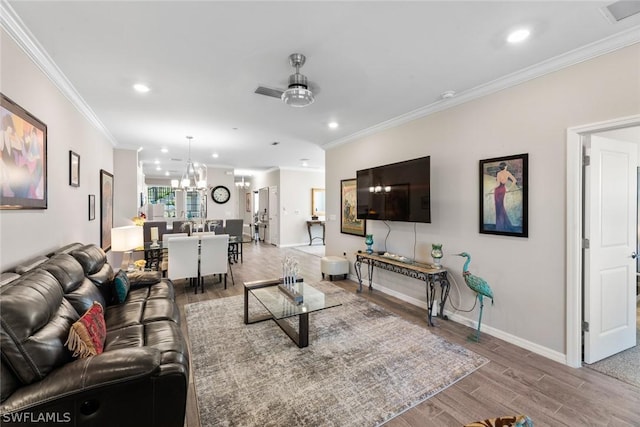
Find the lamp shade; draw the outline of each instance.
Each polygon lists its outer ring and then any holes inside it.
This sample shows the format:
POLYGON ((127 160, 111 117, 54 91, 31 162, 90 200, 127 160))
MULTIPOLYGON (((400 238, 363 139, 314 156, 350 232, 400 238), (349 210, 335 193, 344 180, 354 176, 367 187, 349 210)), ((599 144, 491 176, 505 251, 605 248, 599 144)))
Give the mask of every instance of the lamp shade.
POLYGON ((112 228, 111 233, 112 246, 111 249, 115 252, 124 252, 133 250, 133 249, 144 245, 143 227, 137 226, 125 226, 121 227, 112 228))

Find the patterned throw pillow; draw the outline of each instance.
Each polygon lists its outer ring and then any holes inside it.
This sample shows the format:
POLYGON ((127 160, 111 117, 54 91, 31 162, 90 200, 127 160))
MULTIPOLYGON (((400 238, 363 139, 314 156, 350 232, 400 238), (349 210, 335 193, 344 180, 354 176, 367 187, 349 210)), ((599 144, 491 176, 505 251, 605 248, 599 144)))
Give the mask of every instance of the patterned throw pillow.
POLYGON ((71 326, 67 340, 65 344, 69 350, 73 352, 74 357, 84 358, 100 354, 103 352, 106 335, 106 327, 103 308, 99 302, 95 301, 82 317, 71 326))
POLYGON ((115 296, 117 303, 122 303, 126 300, 128 293, 130 289, 130 282, 128 274, 124 270, 120 270, 116 275, 114 279, 114 284, 115 296))

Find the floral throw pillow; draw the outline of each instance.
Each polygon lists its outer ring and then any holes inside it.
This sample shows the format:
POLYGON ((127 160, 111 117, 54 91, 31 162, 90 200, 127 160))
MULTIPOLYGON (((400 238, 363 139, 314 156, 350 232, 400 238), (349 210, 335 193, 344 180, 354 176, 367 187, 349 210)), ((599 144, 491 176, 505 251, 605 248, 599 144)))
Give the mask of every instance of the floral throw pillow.
POLYGON ((83 358, 97 355, 103 352, 106 335, 106 327, 103 308, 99 302, 95 301, 91 307, 84 313, 82 317, 71 326, 67 340, 65 344, 69 350, 73 352, 73 356, 83 358))

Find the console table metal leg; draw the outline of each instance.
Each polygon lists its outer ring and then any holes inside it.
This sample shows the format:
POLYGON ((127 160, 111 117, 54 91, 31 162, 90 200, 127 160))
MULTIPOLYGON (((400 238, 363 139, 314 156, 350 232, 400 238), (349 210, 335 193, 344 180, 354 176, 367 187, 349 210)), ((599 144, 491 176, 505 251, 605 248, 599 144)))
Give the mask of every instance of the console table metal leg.
POLYGON ((356 259, 354 263, 354 269, 359 283, 359 287, 357 291, 357 293, 361 293, 362 291, 362 282, 361 267, 361 263, 360 259, 356 259))
POLYGON ((427 277, 426 281, 426 290, 427 308, 428 314, 427 312, 427 317, 428 325, 434 326, 432 319, 432 315, 433 303, 435 299, 435 288, 433 280, 429 277, 427 277))
POLYGON ((439 317, 440 317, 445 320, 448 320, 448 318, 444 313, 444 307, 448 297, 450 289, 450 284, 447 277, 446 276, 440 281, 441 289, 441 298, 439 310, 439 317))
POLYGON ((368 267, 369 287, 369 291, 372 291, 373 289, 372 285, 373 277, 374 265, 372 260, 368 260, 368 267))

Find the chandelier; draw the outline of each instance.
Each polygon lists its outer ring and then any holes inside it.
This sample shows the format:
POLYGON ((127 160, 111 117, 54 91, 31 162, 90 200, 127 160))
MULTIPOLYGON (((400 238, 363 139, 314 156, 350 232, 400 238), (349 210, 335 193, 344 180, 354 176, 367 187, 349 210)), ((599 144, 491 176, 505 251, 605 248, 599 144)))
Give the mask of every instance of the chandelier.
POLYGON ((191 157, 191 144, 192 136, 186 136, 189 143, 189 155, 186 170, 180 182, 182 188, 186 191, 205 190, 207 187, 207 169, 206 165, 192 162, 191 157))

